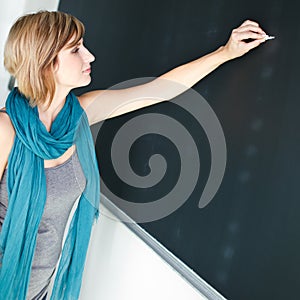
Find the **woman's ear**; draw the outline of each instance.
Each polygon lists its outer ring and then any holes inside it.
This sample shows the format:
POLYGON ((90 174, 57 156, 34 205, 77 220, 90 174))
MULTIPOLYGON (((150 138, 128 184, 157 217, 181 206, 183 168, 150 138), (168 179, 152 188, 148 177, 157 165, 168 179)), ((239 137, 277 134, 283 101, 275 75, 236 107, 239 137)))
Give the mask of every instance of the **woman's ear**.
POLYGON ((54 59, 53 66, 53 72, 56 73, 58 71, 59 65, 57 57, 54 59))

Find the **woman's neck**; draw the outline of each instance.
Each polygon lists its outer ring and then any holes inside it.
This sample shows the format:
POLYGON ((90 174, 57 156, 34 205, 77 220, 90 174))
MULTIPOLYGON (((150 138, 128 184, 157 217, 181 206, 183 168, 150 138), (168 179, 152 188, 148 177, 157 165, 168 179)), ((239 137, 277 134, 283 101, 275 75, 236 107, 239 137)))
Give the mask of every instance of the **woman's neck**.
POLYGON ((49 101, 47 101, 43 104, 38 106, 39 117, 41 121, 45 126, 48 132, 49 130, 50 132, 51 126, 52 124, 58 114, 63 107, 65 103, 67 94, 65 93, 58 93, 56 92, 50 105, 49 106, 49 101))

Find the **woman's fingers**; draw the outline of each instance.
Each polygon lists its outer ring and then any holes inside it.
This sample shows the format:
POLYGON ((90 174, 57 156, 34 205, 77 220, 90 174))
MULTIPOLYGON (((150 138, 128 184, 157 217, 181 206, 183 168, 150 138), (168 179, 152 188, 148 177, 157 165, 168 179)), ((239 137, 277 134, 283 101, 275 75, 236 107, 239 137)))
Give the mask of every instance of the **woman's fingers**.
POLYGON ((257 33, 266 34, 264 30, 258 26, 257 26, 250 24, 246 24, 248 25, 243 25, 242 27, 242 25, 235 29, 233 31, 241 33, 244 32, 252 31, 257 33))
POLYGON ((242 26, 247 25, 251 25, 259 27, 259 24, 257 22, 250 20, 246 20, 240 25, 242 26))
POLYGON ((245 44, 244 46, 246 50, 246 52, 245 53, 258 46, 263 42, 265 41, 264 37, 263 39, 258 39, 254 40, 251 42, 245 44))
POLYGON ((265 41, 265 38, 267 35, 264 30, 260 27, 258 23, 250 20, 246 20, 237 28, 233 29, 230 37, 227 43, 224 48, 227 54, 230 59, 238 57, 243 55, 252 49, 258 46, 265 41))
POLYGON ((251 39, 260 39, 265 37, 266 35, 266 33, 265 32, 261 32, 247 31, 240 31, 242 32, 235 31, 234 33, 233 31, 231 36, 233 40, 237 42, 246 40, 251 39))

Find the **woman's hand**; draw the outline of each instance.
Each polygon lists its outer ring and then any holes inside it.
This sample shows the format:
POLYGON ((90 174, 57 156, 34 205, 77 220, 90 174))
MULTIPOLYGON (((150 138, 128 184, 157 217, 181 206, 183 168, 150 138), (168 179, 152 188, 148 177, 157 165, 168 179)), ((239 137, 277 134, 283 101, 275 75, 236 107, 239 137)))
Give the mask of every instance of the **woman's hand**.
POLYGON ((258 46, 266 40, 266 33, 260 28, 259 24, 253 21, 247 20, 241 24, 238 28, 232 30, 231 36, 226 44, 223 48, 222 51, 228 60, 236 58, 242 56, 250 50, 258 46))

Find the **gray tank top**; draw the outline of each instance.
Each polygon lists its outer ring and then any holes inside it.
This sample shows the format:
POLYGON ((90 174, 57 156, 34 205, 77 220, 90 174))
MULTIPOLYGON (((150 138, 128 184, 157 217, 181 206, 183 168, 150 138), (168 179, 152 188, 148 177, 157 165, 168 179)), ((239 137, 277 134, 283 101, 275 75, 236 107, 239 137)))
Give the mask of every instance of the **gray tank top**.
MULTIPOLYGON (((76 151, 66 162, 58 166, 49 168, 45 168, 47 187, 47 197, 44 211, 38 232, 36 248, 33 261, 30 282, 27 297, 27 299, 34 300, 42 299, 46 293, 52 277, 61 252, 64 232, 71 210, 77 198, 81 195, 86 183, 76 151)), ((8 197, 6 185, 7 176, 7 172, 5 169, 0 185, 0 231, 2 226, 8 204, 8 197)))

